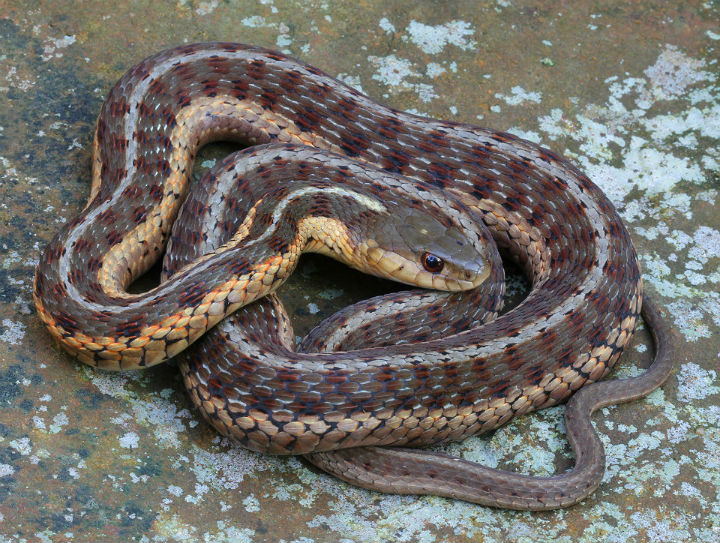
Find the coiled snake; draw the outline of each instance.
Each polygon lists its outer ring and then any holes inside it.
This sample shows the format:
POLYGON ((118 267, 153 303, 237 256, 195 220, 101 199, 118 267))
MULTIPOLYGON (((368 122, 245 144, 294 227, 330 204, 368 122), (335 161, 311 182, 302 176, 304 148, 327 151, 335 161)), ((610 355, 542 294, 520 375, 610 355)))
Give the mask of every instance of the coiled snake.
POLYGON ((184 46, 154 55, 130 70, 110 92, 98 119, 94 145, 93 180, 89 205, 44 250, 36 273, 33 296, 40 317, 64 348, 83 362, 110 370, 148 367, 180 353, 209 330, 212 336, 179 361, 193 401, 216 428, 253 450, 307 455, 311 462, 348 481, 387 492, 439 494, 501 507, 543 509, 570 505, 594 491, 603 475, 604 454, 588 417, 595 408, 645 395, 663 382, 673 367, 665 326, 643 293, 640 272, 631 239, 611 203, 588 178, 556 154, 509 134, 456 123, 421 118, 384 107, 316 69, 272 51, 228 42, 184 46), (481 285, 467 293, 423 291, 393 294, 345 311, 304 342, 304 352, 291 351, 289 324, 272 292, 290 272, 302 250, 329 253, 363 270, 454 292, 481 285), (455 440, 496 428, 516 415, 565 401, 575 390, 566 415, 569 438, 578 458, 574 470, 548 479, 509 474, 411 447, 455 440), (641 310, 656 334, 657 358, 648 373, 633 379, 592 384, 608 373, 632 335, 641 310), (184 206, 182 226, 172 226, 186 195, 195 151, 206 142, 220 138, 261 145, 234 155, 213 170, 184 206), (529 271, 533 290, 519 306, 492 321, 501 305, 503 276, 494 242, 529 271), (130 295, 125 288, 160 256, 173 229, 164 269, 165 282, 146 294, 130 295))

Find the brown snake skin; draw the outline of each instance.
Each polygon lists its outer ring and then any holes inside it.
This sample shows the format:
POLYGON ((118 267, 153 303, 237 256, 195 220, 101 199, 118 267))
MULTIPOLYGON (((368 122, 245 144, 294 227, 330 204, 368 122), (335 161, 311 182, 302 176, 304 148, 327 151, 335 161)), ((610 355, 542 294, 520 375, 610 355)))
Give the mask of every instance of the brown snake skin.
MULTIPOLYGON (((603 476, 604 454, 588 417, 595 408, 645 395, 662 383, 673 367, 666 329, 653 305, 643 301, 640 271, 630 237, 611 203, 588 178, 558 155, 509 134, 461 124, 421 118, 381 106, 316 69, 269 50, 237 44, 215 43, 185 46, 153 55, 129 71, 112 89, 98 117, 90 204, 45 248, 35 277, 34 296, 38 314, 64 348, 85 363, 112 370, 146 367, 175 356, 232 312, 245 329, 230 328, 224 322, 214 330, 214 342, 204 342, 180 361, 183 376, 195 403, 214 426, 252 450, 307 455, 312 462, 350 482, 388 492, 439 494, 490 505, 523 509, 545 509, 573 504, 594 491, 603 476), (286 226, 286 215, 250 212, 254 203, 231 197, 215 226, 219 233, 204 240, 197 230, 176 227, 165 269, 168 280, 144 295, 129 295, 124 288, 160 257, 187 192, 194 154, 202 143, 227 138, 247 144, 283 143, 243 153, 257 163, 243 172, 260 180, 277 177, 258 156, 295 173, 292 180, 313 179, 296 157, 300 145, 316 147, 316 160, 337 166, 322 184, 328 194, 345 191, 335 184, 345 156, 359 173, 386 178, 420 207, 444 194, 442 207, 452 215, 461 205, 480 219, 473 243, 480 248, 484 227, 503 250, 522 264, 532 278, 532 291, 518 307, 480 327, 499 310, 501 271, 489 271, 492 280, 481 286, 490 301, 467 302, 464 294, 398 294, 360 306, 360 320, 343 313, 306 344, 309 350, 360 349, 310 353, 290 351, 288 321, 273 298, 245 305, 277 287, 300 250, 300 233, 286 226), (635 379, 588 385, 573 396, 567 411, 568 435, 577 457, 576 469, 552 478, 528 478, 421 451, 357 446, 394 445, 416 447, 465 437, 497 428, 517 415, 564 401, 575 391, 602 378, 615 363, 632 334, 641 310, 656 334, 657 358, 648 374, 635 379), (236 249, 254 232, 260 243, 278 251, 261 262, 251 262, 236 249), (399 345, 387 336, 372 344, 372 331, 397 325, 399 345), (453 317, 441 317, 439 309, 453 298, 461 307, 453 317), (396 309, 405 306, 428 321, 393 316, 396 309), (184 246, 194 258, 212 250, 200 263, 185 266, 184 246), (380 314, 379 325, 364 317, 380 314)), ((340 233, 327 234, 335 245, 350 244, 347 226, 321 197, 314 202, 321 229, 331 222, 340 233)), ((366 188, 369 192, 349 198, 359 204, 386 198, 385 189, 366 188)), ((235 166, 226 161, 212 172, 210 182, 233 174, 235 166)), ((207 211, 197 199, 188 201, 190 221, 207 211)))

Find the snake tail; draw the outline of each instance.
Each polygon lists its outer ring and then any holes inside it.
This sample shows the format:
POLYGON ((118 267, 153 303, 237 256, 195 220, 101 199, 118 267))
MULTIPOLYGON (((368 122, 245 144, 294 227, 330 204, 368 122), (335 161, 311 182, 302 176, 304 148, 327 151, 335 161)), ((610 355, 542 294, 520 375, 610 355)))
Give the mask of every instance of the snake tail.
POLYGON ((631 378, 599 382, 580 389, 566 405, 565 422, 568 440, 575 456, 575 466, 569 471, 548 477, 534 477, 504 470, 489 468, 480 464, 440 453, 414 449, 386 447, 359 448, 312 454, 304 456, 310 463, 335 476, 354 485, 386 493, 439 495, 488 506, 512 509, 537 511, 568 507, 586 498, 598 488, 605 472, 605 458, 604 447, 591 422, 591 414, 600 408, 637 399, 650 393, 664 383, 672 371, 674 363, 674 351, 669 327, 661 317, 655 303, 646 295, 643 302, 642 316, 651 333, 656 353, 652 365, 641 375, 631 378))

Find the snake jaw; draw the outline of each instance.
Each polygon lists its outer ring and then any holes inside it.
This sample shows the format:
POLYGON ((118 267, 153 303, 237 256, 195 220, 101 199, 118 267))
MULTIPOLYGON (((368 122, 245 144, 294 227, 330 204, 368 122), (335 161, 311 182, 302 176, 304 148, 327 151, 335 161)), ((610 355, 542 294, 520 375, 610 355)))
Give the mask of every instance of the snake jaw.
POLYGON ((447 275, 439 274, 429 274, 431 283, 427 288, 455 292, 468 290, 476 288, 490 277, 491 267, 488 262, 480 261, 478 267, 479 271, 450 266, 447 275))

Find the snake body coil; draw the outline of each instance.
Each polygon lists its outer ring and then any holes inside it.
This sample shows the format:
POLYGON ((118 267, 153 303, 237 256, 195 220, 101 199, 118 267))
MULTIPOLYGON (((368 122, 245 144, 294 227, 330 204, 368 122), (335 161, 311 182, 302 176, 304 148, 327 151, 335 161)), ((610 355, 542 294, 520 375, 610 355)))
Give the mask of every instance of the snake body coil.
MULTIPOLYGON (((489 286, 490 299, 468 318, 446 319, 442 329, 418 332, 414 324, 397 327, 422 341, 340 352, 296 353, 288 348, 288 326, 272 298, 250 307, 238 318, 245 331, 218 326, 214 343, 204 343, 182 362, 183 375, 195 402, 215 426, 253 450, 310 455, 310 460, 346 479, 368 487, 397 492, 438 493, 505 507, 540 509, 568 505, 595 489, 605 463, 602 454, 579 454, 579 466, 570 480, 494 492, 504 477, 486 473, 479 482, 433 483, 452 478, 456 463, 405 454, 403 461, 394 450, 340 448, 374 445, 418 446, 462 438, 499 427, 516 415, 561 402, 578 389, 601 379, 615 363, 632 334, 643 303, 641 274, 629 235, 611 203, 587 177, 556 154, 509 134, 461 124, 420 118, 381 106, 316 69, 268 50, 236 44, 215 43, 185 46, 151 56, 128 72, 111 91, 98 119, 90 204, 44 251, 36 276, 34 294, 39 315, 64 348, 86 363, 114 370, 150 366, 178 354, 226 316, 276 287, 294 246, 272 239, 280 255, 251 263, 231 244, 257 226, 249 202, 224 223, 212 243, 193 230, 175 229, 172 248, 195 247, 186 254, 166 259, 167 281, 146 296, 129 295, 124 288, 160 256, 186 194, 195 151, 208 140, 231 139, 250 144, 292 144, 246 154, 252 158, 272 151, 282 164, 302 172, 297 146, 313 146, 314 161, 334 162, 342 154, 364 171, 373 167, 399 185, 412 201, 443 193, 447 209, 463 206, 482 221, 498 245, 518 260, 532 276, 532 292, 518 307, 484 326, 462 326, 494 316, 501 291, 489 286), (222 344, 237 340, 241 348, 221 351, 222 344), (200 263, 184 265, 197 256, 200 263)), ((384 324, 393 305, 411 304, 442 322, 437 306, 460 294, 429 295, 416 293, 363 307, 365 317, 374 312, 384 324)), ((316 350, 365 346, 372 324, 348 315, 339 320, 338 338, 314 345, 316 350)), ((644 394, 660 384, 671 369, 670 353, 661 346, 652 381, 637 380, 612 397, 614 402, 644 394)), ((574 412, 583 421, 602 402, 592 385, 582 390, 574 412)), ((262 215, 265 228, 281 229, 281 215, 262 215)), ((598 449, 584 429, 575 441, 580 448, 598 449)), ((187 202, 196 217, 212 209, 197 199, 187 202)), ((652 308, 646 311, 654 324, 662 326, 652 308)), ((258 175, 273 176, 271 167, 258 175)))

